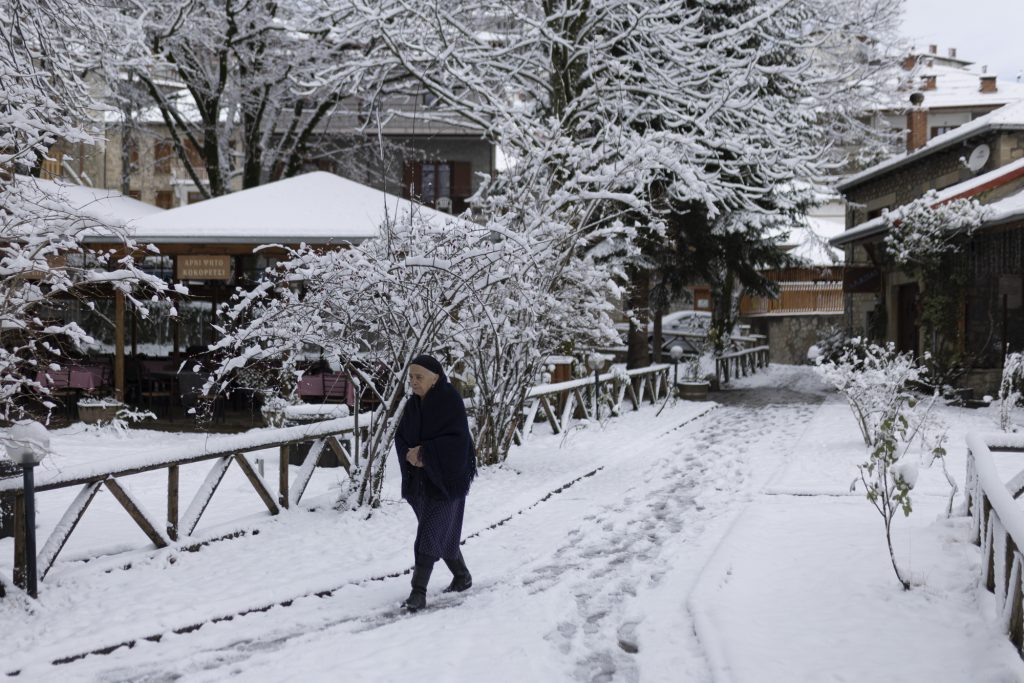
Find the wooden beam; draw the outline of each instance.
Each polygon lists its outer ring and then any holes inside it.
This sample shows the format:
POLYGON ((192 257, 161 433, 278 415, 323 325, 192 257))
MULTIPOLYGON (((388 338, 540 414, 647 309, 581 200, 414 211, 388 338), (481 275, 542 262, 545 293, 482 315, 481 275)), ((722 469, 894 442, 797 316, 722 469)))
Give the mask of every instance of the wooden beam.
POLYGON ((44 579, 52 567, 57 557, 84 514, 89 505, 102 486, 100 482, 95 482, 84 486, 68 508, 44 545, 43 550, 39 553, 37 565, 40 580, 44 579))
POLYGON ((280 510, 262 479, 254 470, 243 454, 239 453, 234 456, 235 460, 269 510, 272 515, 277 515, 280 510))
POLYGON ((179 466, 175 465, 170 465, 168 469, 167 523, 167 533, 169 539, 177 541, 178 537, 179 493, 179 466))
POLYGON ((140 528, 158 548, 168 546, 167 540, 156 528, 142 509, 127 492, 123 489, 115 478, 111 477, 103 482, 140 528))
POLYGON ((234 454, 217 459, 204 481, 195 494, 179 525, 179 537, 186 537, 191 535, 195 529, 202 515, 223 478, 233 458, 234 454))
POLYGON ((325 437, 314 440, 296 476, 293 488, 290 493, 290 503, 297 506, 310 480, 325 446, 325 437))
POLYGON ((118 290, 115 295, 115 311, 114 370, 115 398, 121 401, 125 401, 125 365, 124 352, 125 320, 125 307, 124 294, 118 290))
POLYGON ((351 460, 348 452, 336 437, 331 436, 326 438, 326 444, 332 451, 340 464, 346 471, 351 476, 351 460))
POLYGON ((279 449, 279 491, 278 502, 281 507, 287 509, 289 506, 289 449, 287 445, 282 445, 279 449))

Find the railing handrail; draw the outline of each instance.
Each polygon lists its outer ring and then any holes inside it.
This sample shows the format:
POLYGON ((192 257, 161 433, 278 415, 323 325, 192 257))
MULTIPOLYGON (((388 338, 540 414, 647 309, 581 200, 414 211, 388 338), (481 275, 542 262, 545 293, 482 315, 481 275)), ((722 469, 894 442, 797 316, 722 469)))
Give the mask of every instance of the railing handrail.
MULTIPOLYGON (((592 376, 562 382, 538 385, 531 388, 527 393, 526 398, 533 398, 543 395, 554 394, 573 389, 593 385, 595 380, 592 376)), ((640 368, 636 368, 624 371, 625 375, 631 378, 648 374, 653 374, 671 368, 671 364, 660 363, 640 368)), ((623 371, 617 372, 608 372, 598 375, 598 382, 604 382, 611 381, 622 376, 623 371)))
MULTIPOLYGON (((37 467, 35 491, 43 491, 102 481, 110 477, 118 477, 166 468, 172 465, 183 465, 236 454, 283 446, 298 442, 354 431, 355 416, 242 434, 213 436, 202 446, 179 446, 159 449, 145 456, 118 457, 117 467, 98 468, 93 465, 77 465, 51 472, 37 467)), ((23 490, 22 476, 0 479, 0 493, 19 492, 23 490)), ((368 412, 359 415, 361 425, 367 425, 372 414, 368 412)))
POLYGON ((974 474, 982 490, 1003 526, 1020 548, 1024 548, 1024 510, 1020 509, 997 470, 991 449, 995 448, 1019 450, 1024 451, 1024 435, 998 432, 969 432, 966 437, 968 448, 968 458, 974 469, 974 474))
POLYGON ((770 350, 770 346, 766 345, 759 345, 761 346, 752 347, 734 351, 721 353, 716 355, 715 358, 720 359, 739 357, 756 353, 768 351, 770 350))

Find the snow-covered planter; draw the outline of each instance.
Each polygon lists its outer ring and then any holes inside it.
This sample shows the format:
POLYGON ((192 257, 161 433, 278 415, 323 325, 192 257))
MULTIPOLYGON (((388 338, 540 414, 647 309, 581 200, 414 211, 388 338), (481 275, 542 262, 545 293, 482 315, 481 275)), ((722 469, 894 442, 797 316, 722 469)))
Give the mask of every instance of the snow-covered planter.
POLYGON ((687 400, 702 401, 707 399, 710 388, 710 382, 703 380, 681 380, 676 384, 677 392, 680 399, 687 400))
POLYGON ((123 402, 113 398, 82 398, 77 403, 78 414, 80 421, 89 424, 109 423, 118 417, 118 412, 126 406, 123 402))

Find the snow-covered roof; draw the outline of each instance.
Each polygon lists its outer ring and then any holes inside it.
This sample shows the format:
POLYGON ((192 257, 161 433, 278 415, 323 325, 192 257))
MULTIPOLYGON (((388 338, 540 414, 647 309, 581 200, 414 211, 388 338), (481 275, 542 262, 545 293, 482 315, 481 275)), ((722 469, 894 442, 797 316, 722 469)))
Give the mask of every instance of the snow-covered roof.
POLYGON ((254 244, 277 243, 296 244, 302 242, 310 244, 357 242, 375 236, 385 217, 405 221, 414 212, 432 223, 443 225, 454 219, 449 215, 336 175, 319 171, 305 174, 169 210, 134 222, 132 236, 139 241, 161 243, 237 243, 254 244))
POLYGON ((980 80, 982 76, 994 77, 996 75, 984 73, 978 68, 958 68, 951 65, 935 63, 930 67, 923 63, 912 72, 916 85, 920 85, 920 78, 935 77, 935 88, 922 91, 925 97, 924 104, 929 110, 992 106, 996 107, 1024 100, 1024 84, 1008 80, 996 80, 996 92, 982 92, 980 88, 980 80))
POLYGON ((1012 104, 1007 105, 947 132, 934 137, 923 146, 915 151, 898 155, 850 176, 837 183, 837 188, 844 191, 857 185, 866 180, 979 134, 993 130, 1008 129, 1024 129, 1024 100, 1012 104))
POLYGON ((45 197, 67 207, 69 212, 111 227, 119 227, 132 224, 143 218, 161 214, 164 210, 124 195, 116 191, 67 183, 63 181, 38 179, 25 176, 18 176, 18 182, 31 188, 38 193, 40 199, 45 197))
MULTIPOLYGON (((936 204, 957 199, 967 198, 1024 176, 1024 157, 991 171, 944 189, 936 193, 936 204)), ((884 216, 879 216, 862 223, 829 240, 833 246, 840 246, 885 232, 887 228, 884 216)), ((1024 212, 1024 196, 1019 193, 987 205, 991 212, 990 216, 983 225, 991 225, 1013 219, 1024 212)))

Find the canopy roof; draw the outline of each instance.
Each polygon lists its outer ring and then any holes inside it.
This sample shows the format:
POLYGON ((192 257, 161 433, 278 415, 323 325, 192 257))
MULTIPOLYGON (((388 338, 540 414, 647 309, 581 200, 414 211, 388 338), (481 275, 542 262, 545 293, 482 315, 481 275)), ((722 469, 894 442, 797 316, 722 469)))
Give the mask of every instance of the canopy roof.
POLYGON ((356 243, 376 235, 384 219, 407 220, 414 212, 432 223, 443 225, 453 219, 449 215, 336 175, 324 172, 312 172, 143 217, 132 224, 130 233, 139 242, 155 243, 320 244, 349 242, 356 243))

